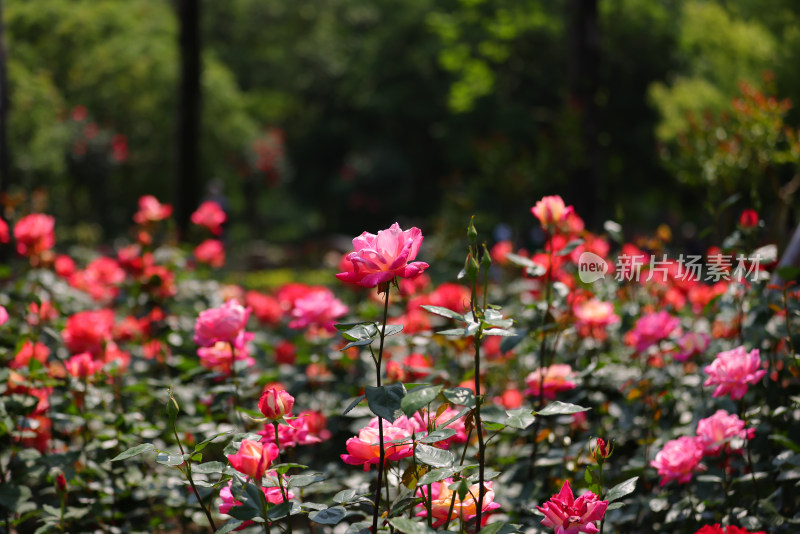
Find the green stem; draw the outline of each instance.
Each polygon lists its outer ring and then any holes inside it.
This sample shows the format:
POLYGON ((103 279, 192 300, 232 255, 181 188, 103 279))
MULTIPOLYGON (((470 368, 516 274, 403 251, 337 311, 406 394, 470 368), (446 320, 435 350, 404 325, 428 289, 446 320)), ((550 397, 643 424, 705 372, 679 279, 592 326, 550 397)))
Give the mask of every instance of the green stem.
MULTIPOLYGON (((283 479, 283 475, 278 471, 276 471, 279 486, 284 502, 289 502, 288 491, 284 488, 283 479)), ((277 421, 273 421, 274 430, 275 434, 275 442, 278 449, 278 453, 277 460, 279 464, 282 463, 280 457, 280 452, 279 431, 278 427, 279 425, 277 421)), ((291 534, 292 532, 291 513, 287 517, 287 532, 291 534)))
MULTIPOLYGON (((212 516, 201 497, 192 477, 191 464, 191 457, 186 460, 186 469, 185 474, 189 482, 194 494, 207 518, 210 526, 212 534, 217 530, 212 516)), ((173 422, 173 432, 182 455, 185 455, 185 451, 180 440, 177 429, 177 425, 173 422)))
MULTIPOLYGON (((384 444, 383 419, 378 415, 379 447, 379 460, 377 472, 377 478, 373 516, 372 533, 376 534, 378 530, 378 525, 379 511, 383 481, 385 456, 384 444)), ((376 363, 376 377, 377 387, 381 387, 381 367, 385 336, 385 329, 387 321, 390 290, 390 283, 385 283, 385 297, 382 329, 380 331, 380 339, 379 350, 376 363)))

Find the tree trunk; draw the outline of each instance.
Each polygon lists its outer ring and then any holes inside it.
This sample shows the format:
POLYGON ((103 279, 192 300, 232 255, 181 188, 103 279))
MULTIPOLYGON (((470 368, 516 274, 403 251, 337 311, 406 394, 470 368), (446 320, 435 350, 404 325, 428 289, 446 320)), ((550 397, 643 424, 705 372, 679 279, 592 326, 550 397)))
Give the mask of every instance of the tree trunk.
POLYGON ((177 180, 174 201, 179 240, 185 240, 188 234, 191 213, 198 205, 201 198, 203 182, 199 176, 199 148, 201 112, 201 65, 199 16, 200 0, 178 0, 177 5, 180 28, 179 40, 180 56, 180 86, 178 100, 177 135, 177 149, 176 168, 177 180))
POLYGON ((569 201, 589 227, 596 227, 601 223, 600 218, 606 215, 597 208, 605 205, 605 191, 601 181, 601 162, 598 137, 600 127, 597 100, 599 84, 599 43, 598 0, 569 0, 568 5, 569 29, 569 104, 574 107, 578 120, 580 132, 580 151, 570 172, 569 201))

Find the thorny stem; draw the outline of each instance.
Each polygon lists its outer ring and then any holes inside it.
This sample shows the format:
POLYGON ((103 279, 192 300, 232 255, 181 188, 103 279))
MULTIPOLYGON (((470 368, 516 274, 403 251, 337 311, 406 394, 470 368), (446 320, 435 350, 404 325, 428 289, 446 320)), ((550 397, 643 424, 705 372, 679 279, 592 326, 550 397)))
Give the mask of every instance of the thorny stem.
MULTIPOLYGON (((377 533, 382 484, 384 472, 385 453, 384 446, 383 419, 378 415, 379 447, 379 462, 377 472, 377 478, 373 516, 372 533, 377 533)), ((376 363, 376 379, 377 387, 381 387, 381 367, 385 336, 385 331, 388 315, 388 310, 390 291, 390 283, 386 283, 383 289, 385 289, 385 295, 383 319, 383 325, 380 331, 380 339, 379 350, 376 363)))

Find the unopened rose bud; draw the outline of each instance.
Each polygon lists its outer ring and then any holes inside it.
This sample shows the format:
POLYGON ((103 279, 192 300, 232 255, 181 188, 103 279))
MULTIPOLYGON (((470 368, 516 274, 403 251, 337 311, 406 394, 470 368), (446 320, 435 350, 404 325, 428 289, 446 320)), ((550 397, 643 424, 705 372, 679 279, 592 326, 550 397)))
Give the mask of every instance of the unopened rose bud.
POLYGON ((274 420, 280 419, 286 414, 291 412, 294 403, 294 399, 289 393, 284 390, 276 388, 268 388, 262 395, 259 401, 259 409, 266 418, 274 420))
POLYGON ((745 229, 751 229, 756 227, 759 222, 759 218, 758 214, 755 210, 751 209, 746 209, 741 212, 739 222, 739 226, 745 229))
POLYGON ((57 488, 60 493, 66 493, 67 489, 67 482, 65 477, 63 473, 59 473, 57 476, 56 481, 57 488))
POLYGON ((598 464, 602 464, 609 457, 610 457, 613 451, 613 447, 608 445, 602 438, 597 438, 595 447, 592 452, 593 457, 594 457, 598 464))

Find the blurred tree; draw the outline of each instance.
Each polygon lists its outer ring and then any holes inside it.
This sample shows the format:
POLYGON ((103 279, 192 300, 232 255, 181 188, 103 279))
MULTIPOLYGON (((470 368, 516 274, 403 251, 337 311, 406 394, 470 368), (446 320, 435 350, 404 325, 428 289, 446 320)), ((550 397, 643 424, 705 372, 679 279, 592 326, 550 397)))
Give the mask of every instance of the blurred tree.
MULTIPOLYGON (((69 219, 99 220, 98 212, 108 211, 112 224, 103 228, 112 235, 128 226, 137 195, 153 193, 163 200, 170 199, 174 177, 175 116, 178 73, 178 24, 171 3, 164 0, 9 0, 5 9, 11 57, 9 76, 14 107, 10 115, 10 136, 15 156, 13 170, 27 189, 46 185, 53 196, 74 201, 53 203, 50 210, 69 219), (110 203, 97 204, 90 181, 80 176, 65 176, 65 155, 73 149, 63 124, 70 109, 83 105, 100 125, 126 136, 130 153, 127 163, 116 167, 106 178, 110 203)), ((233 182, 237 177, 228 160, 240 156, 257 133, 256 125, 242 105, 243 97, 230 74, 212 53, 204 54, 204 113, 208 120, 201 133, 200 155, 202 175, 197 177, 198 189, 210 176, 233 182)))
POLYGON ((177 121, 177 145, 176 172, 177 176, 174 200, 179 237, 182 241, 187 237, 191 214, 200 203, 202 182, 199 178, 199 156, 198 152, 201 127, 201 54, 200 31, 200 0, 178 0, 177 8, 180 25, 179 39, 180 59, 180 79, 177 121))

